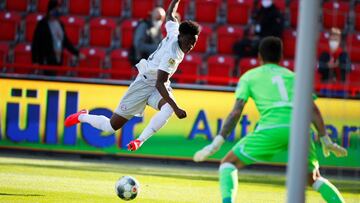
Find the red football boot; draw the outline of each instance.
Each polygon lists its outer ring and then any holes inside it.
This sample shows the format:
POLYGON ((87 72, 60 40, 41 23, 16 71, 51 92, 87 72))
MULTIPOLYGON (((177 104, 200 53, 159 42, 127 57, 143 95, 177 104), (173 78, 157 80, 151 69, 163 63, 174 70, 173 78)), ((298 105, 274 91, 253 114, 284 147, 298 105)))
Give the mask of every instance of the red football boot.
POLYGON ((88 114, 88 110, 84 109, 76 113, 72 114, 65 119, 64 125, 67 127, 69 127, 77 124, 80 123, 79 119, 78 119, 81 114, 88 114))
POLYGON ((143 142, 141 142, 141 141, 137 139, 132 141, 126 146, 128 146, 128 150, 131 151, 135 151, 139 149, 143 142))

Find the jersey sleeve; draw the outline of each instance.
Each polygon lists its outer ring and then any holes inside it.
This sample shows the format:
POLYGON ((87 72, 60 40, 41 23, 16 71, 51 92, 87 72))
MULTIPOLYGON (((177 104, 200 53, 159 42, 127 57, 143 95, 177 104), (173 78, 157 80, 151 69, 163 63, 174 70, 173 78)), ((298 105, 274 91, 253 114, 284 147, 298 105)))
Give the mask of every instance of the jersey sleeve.
POLYGON ((243 99, 246 103, 249 97, 250 97, 250 93, 249 78, 247 74, 246 74, 241 77, 239 81, 236 89, 235 94, 236 99, 243 99))
POLYGON ((170 20, 166 22, 165 27, 167 34, 167 36, 171 36, 178 35, 179 33, 179 24, 180 23, 176 22, 170 20))
POLYGON ((158 69, 166 72, 170 74, 171 73, 173 73, 176 68, 179 64, 179 60, 175 57, 170 54, 167 54, 163 56, 159 65, 159 67, 158 69))

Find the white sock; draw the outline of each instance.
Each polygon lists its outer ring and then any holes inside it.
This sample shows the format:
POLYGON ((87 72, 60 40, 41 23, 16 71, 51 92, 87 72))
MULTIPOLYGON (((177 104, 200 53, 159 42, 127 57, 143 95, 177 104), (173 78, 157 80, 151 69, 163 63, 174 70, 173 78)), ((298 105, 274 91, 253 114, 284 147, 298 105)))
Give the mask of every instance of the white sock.
POLYGON ((115 131, 112 127, 110 121, 110 119, 104 116, 93 115, 87 114, 81 114, 78 119, 79 119, 79 121, 83 123, 84 122, 89 124, 95 128, 96 128, 105 132, 114 133, 115 131))
POLYGON ((161 128, 166 124, 168 120, 174 112, 171 106, 167 103, 162 106, 160 111, 155 115, 154 115, 149 123, 138 138, 139 140, 143 142, 145 141, 161 128))

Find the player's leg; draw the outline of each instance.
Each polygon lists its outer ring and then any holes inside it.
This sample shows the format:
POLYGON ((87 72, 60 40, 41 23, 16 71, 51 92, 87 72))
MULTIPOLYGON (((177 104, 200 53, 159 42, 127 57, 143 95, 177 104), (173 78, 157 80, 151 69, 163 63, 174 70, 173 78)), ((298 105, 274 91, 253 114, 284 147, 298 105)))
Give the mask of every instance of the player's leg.
POLYGON ((114 113, 110 119, 102 115, 81 114, 80 114, 78 118, 80 122, 89 124, 95 128, 96 128, 105 132, 112 133, 121 128, 128 120, 127 118, 121 116, 114 113))
MULTIPOLYGON (((124 113, 122 109, 118 107, 115 111, 110 119, 102 115, 95 115, 89 114, 87 110, 82 110, 74 114, 73 114, 66 118, 65 122, 65 126, 69 127, 70 126, 80 123, 87 123, 91 125, 93 127, 103 131, 104 132, 113 133, 122 127, 129 119, 133 117, 132 115, 127 115, 129 114, 124 113)), ((122 100, 119 106, 122 106, 122 104, 124 100, 122 100)))
POLYGON ((79 123, 88 123, 94 127, 100 130, 111 133, 115 132, 116 129, 113 128, 110 123, 110 119, 104 116, 100 115, 94 115, 88 114, 88 111, 86 110, 82 110, 78 112, 73 114, 72 114, 66 118, 64 123, 66 127, 69 127, 75 125, 79 123))
POLYGON ((129 118, 126 118, 115 113, 112 115, 111 119, 108 118, 102 115, 94 115, 88 114, 87 110, 82 110, 78 112, 67 117, 65 121, 65 126, 68 127, 80 123, 87 123, 91 125, 92 127, 96 128, 105 132, 112 133, 119 129, 127 122, 129 118))
POLYGON ((323 198, 328 202, 335 203, 340 203, 345 202, 342 196, 336 187, 326 179, 324 178, 320 175, 319 166, 316 155, 315 146, 313 141, 311 141, 309 154, 308 161, 309 168, 308 169, 309 173, 308 174, 308 182, 309 186, 312 186, 316 191, 320 193, 323 198))
POLYGON ((158 104, 158 109, 160 109, 160 111, 155 114, 151 119, 149 123, 144 130, 143 130, 138 139, 142 142, 144 142, 145 141, 160 129, 166 124, 168 120, 172 115, 174 111, 173 110, 171 106, 163 99, 161 99, 158 104))
POLYGON ((80 123, 87 123, 96 128, 105 132, 112 133, 119 129, 130 119, 136 114, 140 114, 144 111, 146 104, 147 99, 153 91, 154 87, 149 86, 141 80, 135 80, 129 87, 129 88, 123 97, 120 103, 114 112, 110 119, 102 115, 94 115, 88 114, 87 110, 82 110, 77 113, 73 114, 66 118, 65 122, 65 126, 71 126, 80 123))
POLYGON ((238 182, 237 175, 237 169, 240 169, 247 165, 261 161, 262 162, 266 162, 270 160, 273 155, 285 150, 287 146, 289 128, 277 128, 279 129, 274 129, 259 131, 253 133, 246 136, 237 143, 221 162, 219 170, 220 184, 221 194, 223 202, 235 202, 236 195, 238 182))
POLYGON ((319 192, 325 201, 331 203, 341 203, 345 202, 341 194, 335 186, 329 181, 325 178, 321 177, 319 172, 317 169, 317 172, 311 173, 308 174, 309 184, 311 186, 318 192, 319 192))
POLYGON ((247 165, 251 164, 257 161, 259 157, 265 157, 264 154, 259 154, 264 151, 268 151, 266 148, 268 141, 263 139, 263 137, 261 134, 253 133, 246 136, 238 142, 226 156, 222 160, 219 169, 219 178, 220 186, 222 201, 224 203, 231 203, 235 202, 236 197, 237 193, 238 181, 238 169, 240 169, 247 165))
POLYGON ((221 163, 219 169, 219 178, 221 194, 223 203, 231 203, 235 202, 236 194, 237 196, 238 182, 238 169, 242 169, 245 165, 234 153, 233 151, 229 151, 227 155, 221 160, 221 163))
MULTIPOLYGON (((174 112, 171 106, 163 99, 158 91, 156 91, 149 97, 148 101, 148 105, 159 111, 152 117, 149 123, 145 128, 137 139, 133 141, 129 144, 129 150, 135 151, 136 150, 148 139, 165 125, 174 112)), ((173 97, 170 91, 169 90, 169 94, 173 97)))
POLYGON ((158 103, 158 109, 160 109, 151 119, 149 123, 145 128, 137 139, 129 143, 129 147, 128 145, 129 150, 134 151, 138 149, 142 144, 154 134, 165 125, 173 113, 173 110, 171 106, 163 99, 161 99, 158 103))

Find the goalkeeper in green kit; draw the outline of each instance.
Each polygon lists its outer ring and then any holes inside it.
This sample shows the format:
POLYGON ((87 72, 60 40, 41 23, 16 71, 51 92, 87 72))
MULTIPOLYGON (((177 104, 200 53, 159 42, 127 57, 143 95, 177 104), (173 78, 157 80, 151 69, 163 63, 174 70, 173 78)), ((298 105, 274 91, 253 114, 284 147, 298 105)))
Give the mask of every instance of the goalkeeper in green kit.
MULTIPOLYGON (((223 144, 226 137, 236 126, 241 116, 242 111, 249 97, 253 99, 261 116, 256 129, 238 142, 227 154, 222 160, 219 168, 220 186, 223 203, 231 203, 235 202, 238 182, 237 171, 247 165, 259 162, 267 162, 277 153, 288 150, 293 98, 294 73, 289 70, 278 65, 282 57, 282 43, 280 39, 275 37, 266 37, 261 42, 259 48, 259 57, 263 65, 247 72, 240 78, 236 92, 236 101, 234 106, 219 134, 214 139, 211 144, 206 146, 194 154, 194 161, 198 162, 203 161, 208 157, 215 153, 223 144)), ((309 144, 308 164, 308 183, 317 191, 318 191, 327 202, 344 202, 343 198, 335 186, 331 184, 328 180, 320 176, 319 166, 313 141, 309 144)), ((322 116, 317 106, 313 102, 313 111, 312 122, 320 137, 323 152, 326 157, 332 152, 336 157, 347 156, 347 150, 333 142, 327 134, 322 116)))

